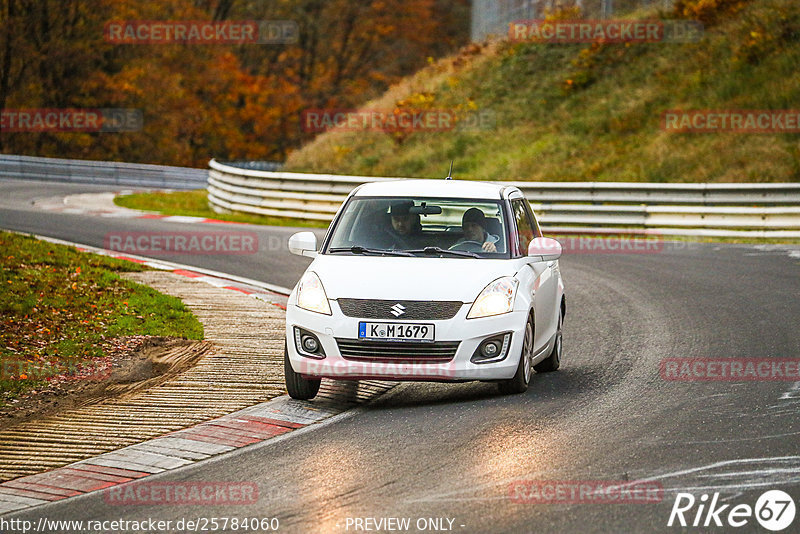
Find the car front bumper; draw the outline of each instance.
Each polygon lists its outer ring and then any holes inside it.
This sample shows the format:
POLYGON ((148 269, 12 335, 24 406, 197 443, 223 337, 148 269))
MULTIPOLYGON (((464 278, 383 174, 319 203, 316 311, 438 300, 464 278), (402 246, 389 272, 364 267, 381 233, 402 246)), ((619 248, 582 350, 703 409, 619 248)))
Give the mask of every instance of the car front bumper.
POLYGON ((515 311, 502 315, 477 319, 465 319, 470 305, 463 305, 453 319, 443 320, 388 321, 349 317, 343 314, 335 301, 330 301, 332 315, 324 315, 299 308, 290 300, 286 315, 286 335, 289 360, 295 372, 311 377, 320 377, 338 379, 374 379, 408 381, 458 381, 511 379, 516 372, 522 347, 527 314, 523 311, 515 311), (367 349, 370 343, 358 339, 358 329, 360 321, 377 322, 400 322, 434 324, 435 338, 433 344, 458 342, 458 346, 452 359, 448 361, 420 361, 425 359, 424 349, 416 351, 418 357, 394 357, 390 358, 370 355, 356 360, 343 357, 337 340, 360 343, 367 349), (471 359, 481 343, 488 338, 503 333, 511 333, 510 340, 502 360, 489 363, 473 363, 471 359), (313 358, 300 354, 295 344, 295 327, 299 327, 317 337, 325 353, 325 358, 313 358))

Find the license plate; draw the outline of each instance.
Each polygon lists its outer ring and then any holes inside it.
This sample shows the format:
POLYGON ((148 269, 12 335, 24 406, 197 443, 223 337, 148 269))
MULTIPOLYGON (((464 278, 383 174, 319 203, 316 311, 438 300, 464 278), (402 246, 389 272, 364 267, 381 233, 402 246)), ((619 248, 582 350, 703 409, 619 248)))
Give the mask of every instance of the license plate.
POLYGON ((398 341, 434 341, 434 324, 428 324, 394 323, 376 322, 360 322, 358 338, 363 339, 398 341))

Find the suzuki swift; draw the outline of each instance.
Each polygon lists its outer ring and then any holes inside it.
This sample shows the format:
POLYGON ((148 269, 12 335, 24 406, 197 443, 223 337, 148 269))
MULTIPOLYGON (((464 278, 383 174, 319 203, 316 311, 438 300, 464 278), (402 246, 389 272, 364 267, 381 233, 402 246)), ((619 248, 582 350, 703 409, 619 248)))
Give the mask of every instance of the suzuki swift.
POLYGON ((364 184, 352 191, 336 214, 319 249, 313 232, 298 232, 289 239, 290 252, 314 258, 289 297, 286 314, 285 383, 291 398, 312 399, 319 390, 321 378, 352 379, 497 382, 502 393, 526 392, 532 373, 558 370, 562 352, 562 326, 566 309, 563 281, 558 266, 562 248, 557 241, 543 237, 534 213, 518 188, 506 185, 454 180, 398 180, 364 184))

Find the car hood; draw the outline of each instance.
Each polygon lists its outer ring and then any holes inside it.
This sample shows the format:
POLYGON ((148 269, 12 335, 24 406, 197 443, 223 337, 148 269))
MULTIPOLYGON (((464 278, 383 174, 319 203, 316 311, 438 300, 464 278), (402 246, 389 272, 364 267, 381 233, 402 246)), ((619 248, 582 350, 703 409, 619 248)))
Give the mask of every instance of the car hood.
POLYGON ((308 268, 319 276, 329 299, 348 298, 374 299, 433 300, 454 300, 471 303, 488 283, 500 277, 515 274, 514 266, 508 260, 419 257, 390 257, 339 255, 319 255, 308 268))

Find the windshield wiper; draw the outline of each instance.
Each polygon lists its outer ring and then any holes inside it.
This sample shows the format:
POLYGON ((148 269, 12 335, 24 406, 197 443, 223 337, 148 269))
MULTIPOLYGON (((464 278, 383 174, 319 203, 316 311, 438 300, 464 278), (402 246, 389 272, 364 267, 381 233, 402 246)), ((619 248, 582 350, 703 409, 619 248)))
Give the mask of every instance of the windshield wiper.
POLYGON ((473 252, 463 251, 449 250, 434 246, 429 246, 421 249, 408 250, 407 252, 411 253, 440 254, 448 254, 456 256, 477 258, 481 256, 473 252))
POLYGON ((345 247, 333 248, 328 250, 329 253, 350 252, 353 254, 368 254, 381 255, 404 256, 414 256, 409 252, 396 250, 374 249, 358 246, 353 246, 351 247, 345 247))

